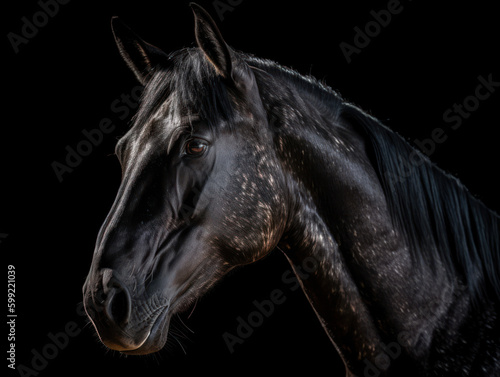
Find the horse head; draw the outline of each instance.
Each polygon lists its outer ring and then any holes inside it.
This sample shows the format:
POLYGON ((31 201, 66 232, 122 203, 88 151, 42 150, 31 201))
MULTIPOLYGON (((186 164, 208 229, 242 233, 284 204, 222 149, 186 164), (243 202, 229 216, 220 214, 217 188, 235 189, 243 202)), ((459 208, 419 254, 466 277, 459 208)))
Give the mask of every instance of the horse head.
POLYGON ((176 313, 183 311, 231 269, 260 259, 276 246, 283 232, 286 215, 286 184, 271 146, 272 135, 253 72, 244 60, 226 44, 215 24, 206 11, 193 3, 197 47, 168 54, 142 40, 118 19, 112 21, 113 33, 122 57, 144 87, 142 99, 132 127, 117 143, 116 152, 122 168, 122 181, 114 203, 99 233, 91 266, 84 288, 84 302, 85 308, 103 343, 109 348, 131 354, 144 354, 160 350, 166 342, 170 317, 176 313))

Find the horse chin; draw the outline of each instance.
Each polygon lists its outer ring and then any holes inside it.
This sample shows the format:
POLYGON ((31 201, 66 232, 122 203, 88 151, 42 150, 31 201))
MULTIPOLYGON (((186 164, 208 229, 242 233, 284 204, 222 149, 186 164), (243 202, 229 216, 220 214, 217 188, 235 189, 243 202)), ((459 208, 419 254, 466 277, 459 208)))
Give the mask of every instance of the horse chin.
POLYGON ((169 313, 165 312, 159 316, 153 325, 147 337, 140 347, 133 350, 121 351, 121 353, 128 355, 145 355, 160 351, 164 346, 166 344, 170 319, 169 313))

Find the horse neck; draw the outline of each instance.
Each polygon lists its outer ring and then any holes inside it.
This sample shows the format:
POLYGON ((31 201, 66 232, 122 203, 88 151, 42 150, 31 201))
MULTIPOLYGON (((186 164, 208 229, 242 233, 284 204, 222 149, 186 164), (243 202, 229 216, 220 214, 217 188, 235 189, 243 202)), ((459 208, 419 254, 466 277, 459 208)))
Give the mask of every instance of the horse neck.
MULTIPOLYGON (((456 296, 456 287, 449 281, 441 265, 435 266, 437 274, 421 267, 416 275, 408 248, 391 221, 383 190, 367 155, 363 137, 339 119, 329 122, 327 114, 315 111, 311 114, 302 114, 301 119, 309 119, 310 124, 293 124, 283 121, 276 133, 276 147, 287 176, 292 211, 288 229, 279 245, 295 270, 304 291, 326 331, 346 364, 346 370, 362 374, 371 365, 380 371, 398 364, 405 365, 425 355, 430 345, 432 333, 440 317, 446 314, 456 296), (308 259, 317 267, 307 275, 298 271, 308 259), (387 360, 388 348, 398 357, 387 360)), ((314 107, 301 105, 311 99, 302 97, 298 103, 289 98, 287 106, 306 109, 314 107)))

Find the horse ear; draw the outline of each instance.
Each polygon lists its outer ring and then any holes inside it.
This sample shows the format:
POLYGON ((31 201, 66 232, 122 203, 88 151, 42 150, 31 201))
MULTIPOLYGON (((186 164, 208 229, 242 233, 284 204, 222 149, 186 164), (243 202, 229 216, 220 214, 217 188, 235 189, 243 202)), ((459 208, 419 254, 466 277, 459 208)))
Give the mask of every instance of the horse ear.
POLYGON ((206 10, 197 4, 195 3, 190 3, 195 19, 195 35, 198 47, 204 52, 207 58, 212 64, 220 75, 227 79, 232 79, 232 55, 230 49, 224 40, 215 22, 206 10))
POLYGON ((135 33, 122 21, 117 17, 113 17, 111 21, 112 32, 120 53, 127 64, 142 85, 146 84, 149 75, 154 67, 160 63, 165 61, 169 58, 162 50, 144 41, 135 33))

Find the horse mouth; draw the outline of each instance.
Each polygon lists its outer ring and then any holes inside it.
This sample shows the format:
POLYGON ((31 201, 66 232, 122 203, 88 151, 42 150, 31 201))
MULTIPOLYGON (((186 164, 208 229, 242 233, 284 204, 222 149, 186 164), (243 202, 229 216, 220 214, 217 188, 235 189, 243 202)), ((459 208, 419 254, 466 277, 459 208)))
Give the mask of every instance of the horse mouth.
POLYGON ((124 350, 118 350, 122 353, 126 355, 144 355, 156 352, 163 348, 167 340, 168 331, 170 316, 167 308, 156 318, 151 327, 144 340, 138 347, 134 349, 124 350))

